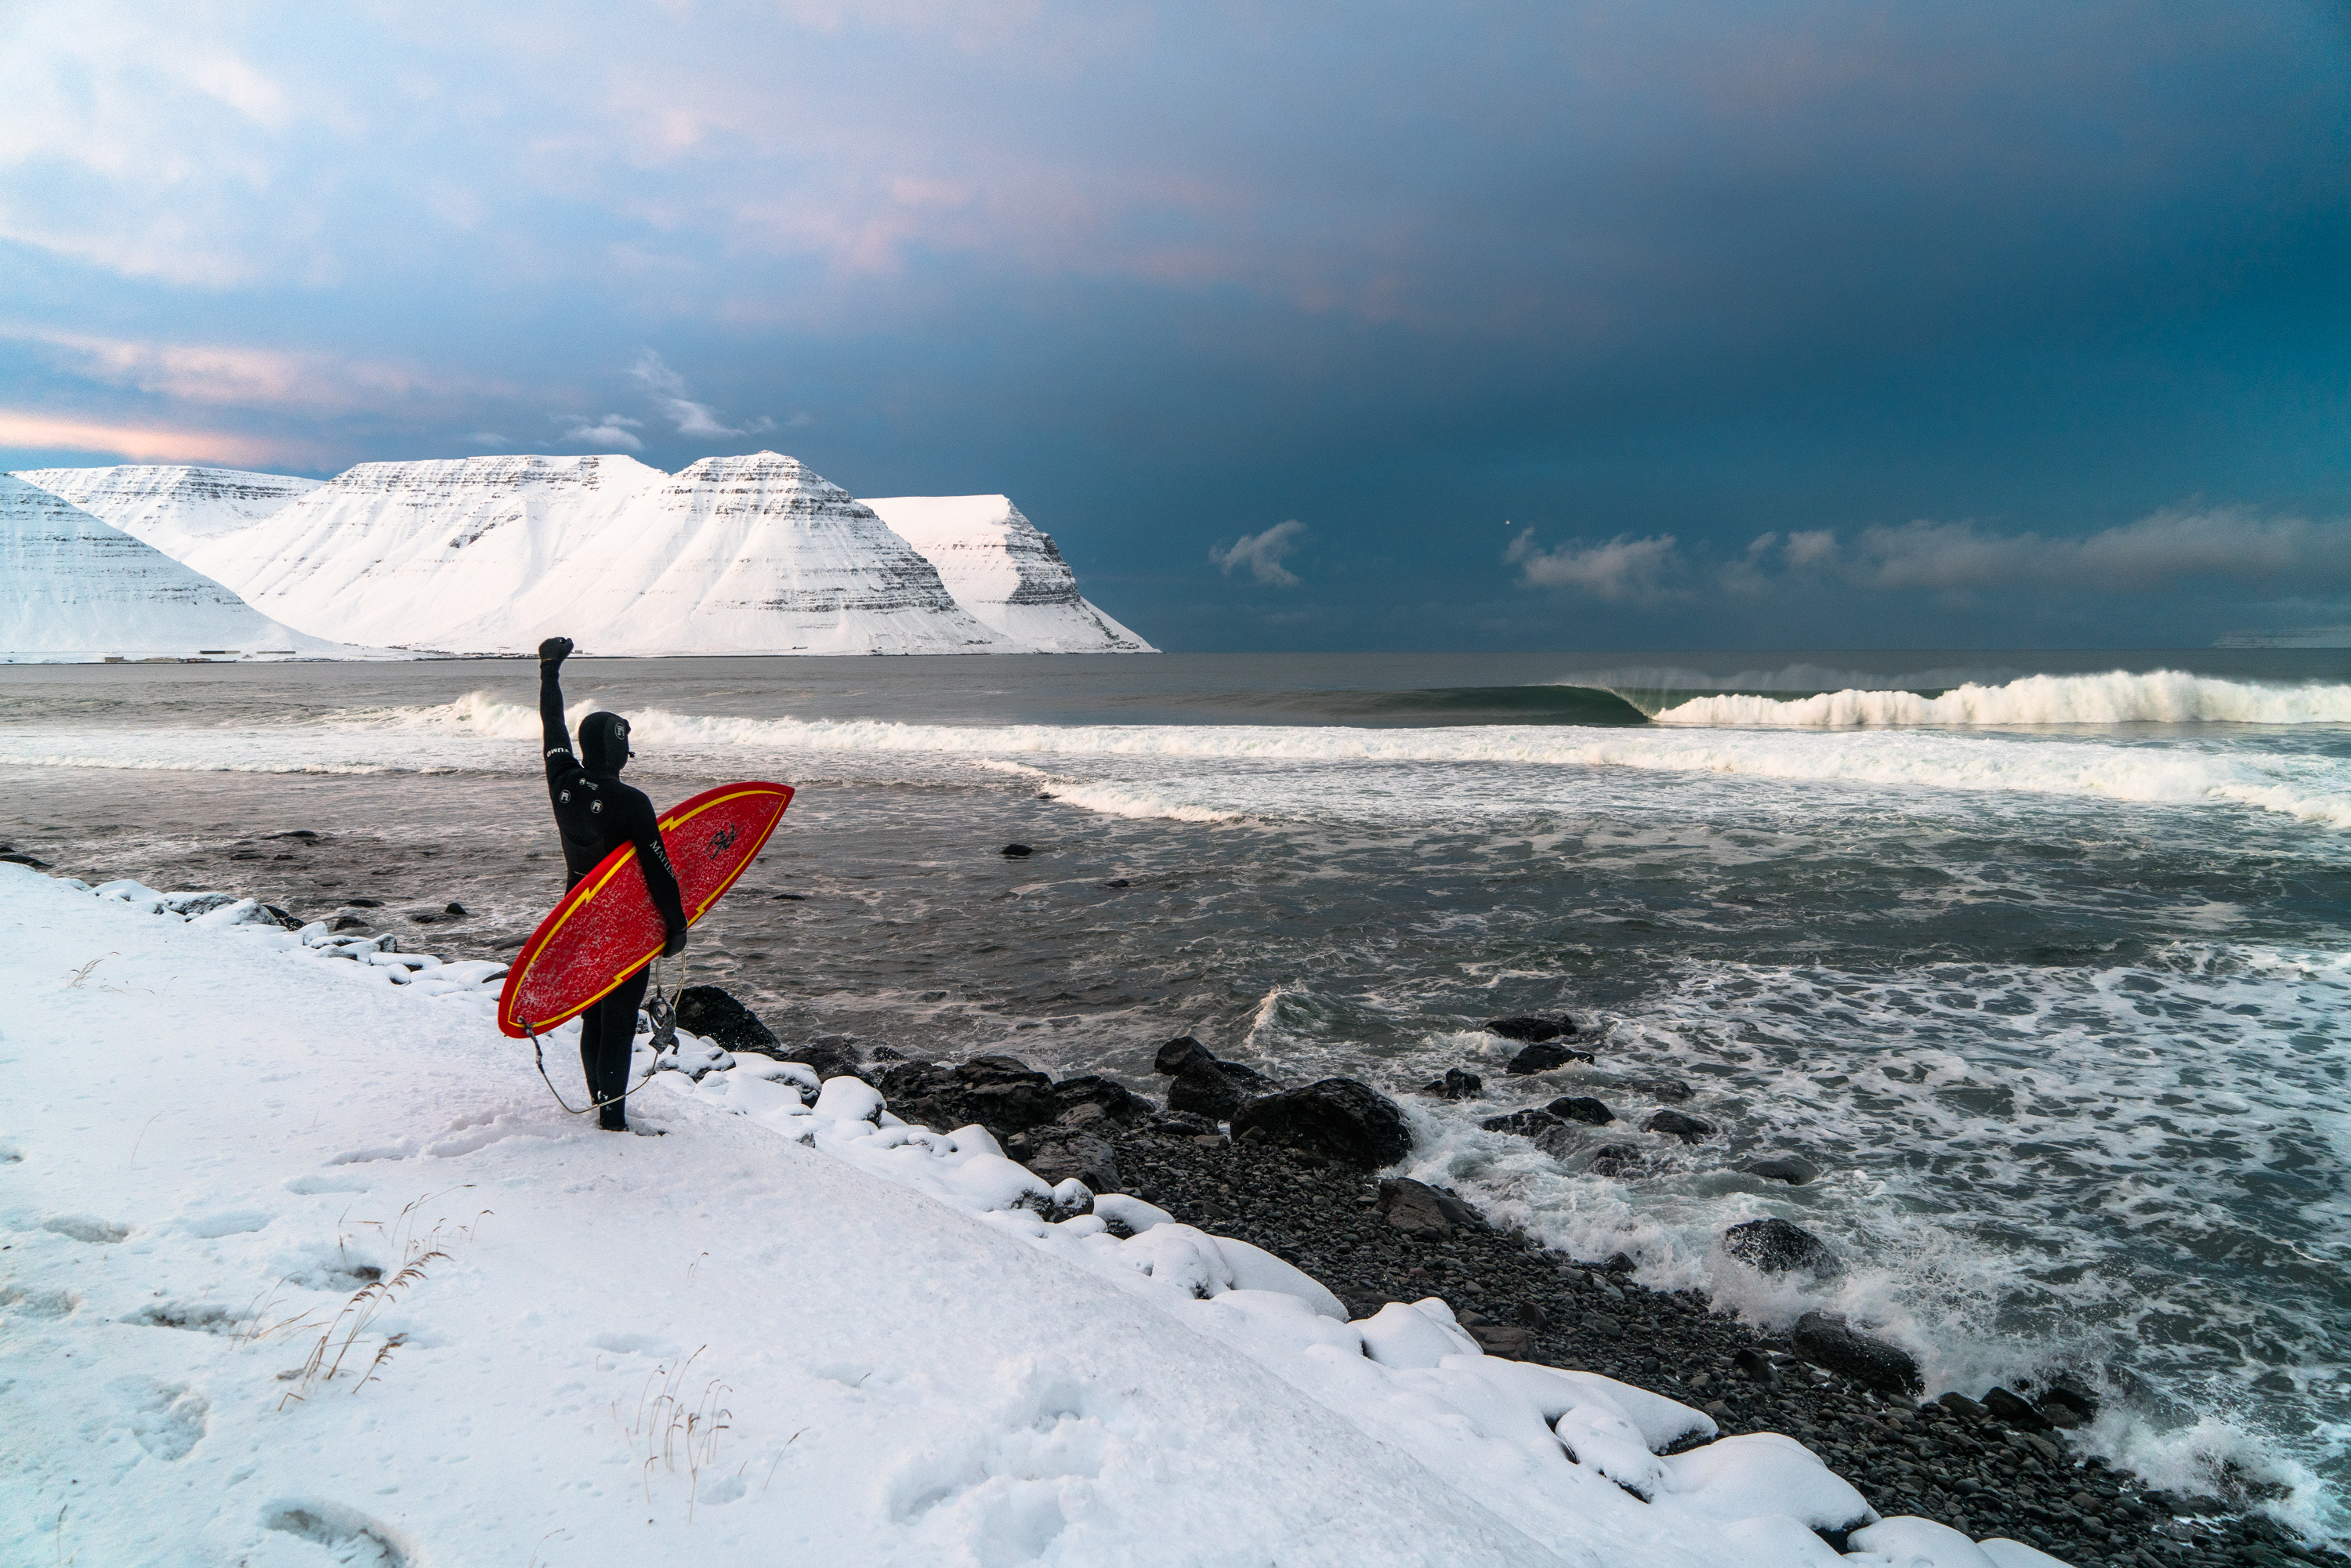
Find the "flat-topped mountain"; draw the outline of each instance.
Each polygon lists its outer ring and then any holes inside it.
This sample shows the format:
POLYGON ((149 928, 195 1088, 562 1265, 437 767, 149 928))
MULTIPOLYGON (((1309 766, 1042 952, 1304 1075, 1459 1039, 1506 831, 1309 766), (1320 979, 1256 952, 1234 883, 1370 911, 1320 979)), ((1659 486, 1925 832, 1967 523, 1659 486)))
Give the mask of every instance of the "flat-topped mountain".
POLYGON ((980 621, 1024 648, 1043 653, 1156 652, 1151 645, 1082 597, 1072 572, 1053 542, 1002 494, 953 497, 903 497, 867 500, 866 504, 933 565, 956 600, 980 621))
POLYGON ((110 467, 21 470, 16 476, 58 496, 180 561, 199 545, 250 526, 318 486, 319 481, 287 476, 186 465, 127 465, 110 467))
POLYGON ((0 474, 0 658, 79 660, 195 656, 209 653, 338 653, 332 644, 297 632, 252 609, 229 589, 174 560, 166 554, 38 486, 0 474))

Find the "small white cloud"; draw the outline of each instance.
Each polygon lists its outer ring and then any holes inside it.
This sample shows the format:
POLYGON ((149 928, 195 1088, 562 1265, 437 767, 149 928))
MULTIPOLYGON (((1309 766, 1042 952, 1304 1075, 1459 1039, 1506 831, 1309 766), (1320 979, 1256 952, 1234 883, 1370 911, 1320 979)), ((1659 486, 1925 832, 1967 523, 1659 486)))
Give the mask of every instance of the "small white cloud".
POLYGON ((1828 559, 1836 553, 1836 541, 1834 530, 1792 531, 1788 538, 1786 554, 1789 564, 1792 567, 1807 567, 1828 559))
POLYGON ((641 353, 629 372, 655 392, 655 402, 682 436, 723 437, 766 432, 774 428, 773 421, 763 417, 738 427, 726 424, 714 406, 687 398, 688 386, 684 377, 666 364, 656 351, 647 349, 641 353))
POLYGON ((567 421, 559 439, 566 444, 587 444, 633 451, 643 451, 643 442, 632 432, 642 427, 643 422, 615 413, 609 413, 598 421, 582 416, 557 416, 567 421))
POLYGON ((785 422, 787 428, 801 428, 815 423, 814 416, 805 412, 796 412, 785 422))
POLYGON ((486 446, 502 446, 509 444, 507 438, 501 434, 484 431, 479 431, 471 434, 466 439, 470 444, 486 446))
POLYGON ((1532 529, 1512 540, 1504 559, 1521 567, 1521 581, 1529 586, 1576 589, 1610 601, 1652 601, 1663 595, 1662 580, 1678 568, 1678 542, 1674 535, 1636 538, 1623 534, 1601 544, 1567 543, 1547 552, 1537 548, 1532 529))
POLYGON ((744 434, 744 430, 721 423, 715 410, 708 405, 682 398, 658 399, 680 434, 700 436, 726 436, 744 434))
POLYGON ((1290 518, 1257 535, 1241 537, 1228 547, 1210 549, 1209 559, 1229 578, 1237 567, 1246 567, 1259 584, 1286 587, 1298 585, 1301 580, 1281 564, 1295 549, 1307 530, 1301 521, 1290 518))
POLYGON ((682 397, 687 389, 683 377, 667 366, 656 351, 648 349, 642 351, 631 370, 631 374, 657 392, 674 397, 682 397))

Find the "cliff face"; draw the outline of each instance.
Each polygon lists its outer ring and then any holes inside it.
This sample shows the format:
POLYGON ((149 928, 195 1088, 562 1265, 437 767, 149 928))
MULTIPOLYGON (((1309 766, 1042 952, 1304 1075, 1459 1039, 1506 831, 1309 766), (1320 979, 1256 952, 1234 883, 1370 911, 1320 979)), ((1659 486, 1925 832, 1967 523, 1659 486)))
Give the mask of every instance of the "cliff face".
POLYGON ((257 523, 198 548, 191 561, 237 589, 257 607, 299 627, 334 627, 343 639, 458 653, 527 653, 548 634, 571 635, 584 652, 602 653, 949 653, 1008 651, 1009 644, 957 606, 932 567, 862 506, 791 457, 768 453, 701 461, 673 477, 626 456, 509 457, 360 465, 257 523))
POLYGON ((949 592, 976 617, 1024 649, 1055 652, 1155 652, 1150 644, 1085 600, 1054 542, 1002 495, 957 497, 905 497, 877 499, 865 503, 935 568, 949 592))
POLYGON ((248 527, 318 487, 319 481, 277 475, 193 465, 128 465, 96 468, 58 468, 21 471, 16 476, 57 495, 179 561, 200 545, 248 527))
POLYGON ((302 636, 250 608, 235 593, 43 487, 11 476, 0 476, 0 658, 81 660, 117 654, 128 657, 194 655, 209 651, 331 652, 319 639, 302 636))

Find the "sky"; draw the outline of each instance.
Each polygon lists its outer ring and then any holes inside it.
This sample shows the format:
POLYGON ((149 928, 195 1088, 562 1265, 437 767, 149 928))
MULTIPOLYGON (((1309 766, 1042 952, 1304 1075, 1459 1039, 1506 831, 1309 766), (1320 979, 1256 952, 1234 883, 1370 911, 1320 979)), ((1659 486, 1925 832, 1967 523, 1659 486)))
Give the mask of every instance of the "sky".
POLYGON ((2351 644, 2351 10, 2339 4, 1506 4, 958 3, 174 4, 0 0, 0 467, 193 461, 325 476, 361 460, 622 450, 670 470, 715 453, 783 450, 861 496, 1005 492, 1061 545, 1091 598, 1169 650, 2189 647, 2253 637, 2351 644))

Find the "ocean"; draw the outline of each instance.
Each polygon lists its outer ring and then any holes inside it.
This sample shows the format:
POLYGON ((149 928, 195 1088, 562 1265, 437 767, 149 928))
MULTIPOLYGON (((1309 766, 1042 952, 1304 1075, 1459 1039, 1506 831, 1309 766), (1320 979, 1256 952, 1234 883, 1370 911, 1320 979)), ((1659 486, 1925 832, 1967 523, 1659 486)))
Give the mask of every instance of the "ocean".
MULTIPOLYGON (((690 979, 725 984, 789 1039, 835 1033, 939 1060, 992 1050, 1154 1090, 1153 1049, 1183 1032, 1275 1075, 1364 1077, 1414 1107, 1416 1175, 1450 1185, 1581 1259, 1629 1254, 1645 1283, 1696 1290, 1767 1326, 1828 1305, 1910 1346, 1937 1393, 2081 1375, 2105 1400, 2089 1444, 2165 1485, 2251 1497, 2321 1535, 2351 1531, 2351 651, 1229 655, 577 661, 565 671, 572 718, 610 706, 634 723, 633 780, 663 803, 733 777, 776 778, 800 792, 767 854, 695 937, 690 979), (1773 1213, 1826 1239, 1845 1266, 1830 1281, 1765 1280, 1720 1252, 1725 1226, 1773 1213), (1593 1063, 1520 1082, 1488 1017, 1568 1010, 1602 1031, 1593 1063), (1479 1121, 1565 1092, 1601 1097, 1620 1119, 1554 1155, 1479 1121), (1690 1145, 1637 1132, 1655 1077, 1681 1078, 1719 1135, 1690 1145), (1741 1175, 1741 1163, 1785 1151, 1824 1172, 1801 1188, 1741 1175), (1484 1076, 1483 1098, 1447 1103, 1411 1092, 1457 1065, 1484 1076), (1639 1145, 1642 1165, 1613 1176, 1585 1168, 1606 1143, 1639 1145)), ((509 660, 403 664, 0 667, 0 838, 75 876, 263 894, 307 917, 348 914, 447 957, 510 953, 562 889, 539 775, 535 666, 509 660)))

